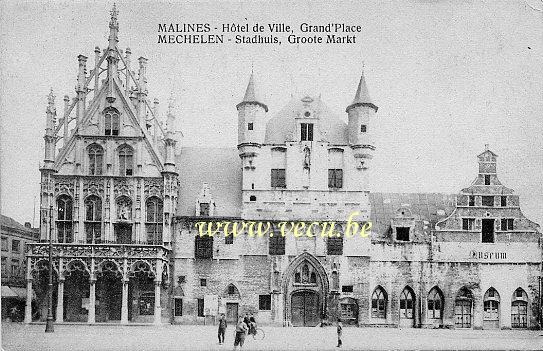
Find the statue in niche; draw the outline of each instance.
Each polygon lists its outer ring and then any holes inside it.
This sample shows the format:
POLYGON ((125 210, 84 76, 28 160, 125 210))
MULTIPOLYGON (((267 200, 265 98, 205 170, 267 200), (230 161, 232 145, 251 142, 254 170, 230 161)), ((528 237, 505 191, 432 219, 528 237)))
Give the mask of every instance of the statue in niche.
POLYGON ((122 199, 117 202, 118 215, 118 219, 123 220, 130 220, 131 218, 131 203, 126 199, 122 199))
POLYGON ((305 146, 304 150, 303 148, 304 156, 303 163, 303 167, 305 170, 309 170, 311 165, 311 151, 309 147, 307 146, 305 146))

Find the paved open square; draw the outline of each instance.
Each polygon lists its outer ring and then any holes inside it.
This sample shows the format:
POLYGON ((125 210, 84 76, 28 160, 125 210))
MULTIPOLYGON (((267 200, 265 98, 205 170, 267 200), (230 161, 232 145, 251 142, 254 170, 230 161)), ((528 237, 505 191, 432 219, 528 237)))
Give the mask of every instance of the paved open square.
MULTIPOLYGON (((176 325, 153 326, 77 325, 55 325, 55 333, 46 334, 44 325, 28 325, 3 323, 2 328, 2 346, 5 351, 28 350, 158 350, 162 351, 179 350, 233 350, 233 328, 227 328, 225 345, 218 345, 216 326, 176 325)), ((472 349, 485 350, 539 350, 543 349, 543 331, 487 330, 440 330, 384 328, 344 328, 343 339, 343 350, 388 350, 392 349, 425 350, 445 350, 449 349, 462 350, 472 349)), ((247 338, 243 350, 336 350, 336 331, 334 327, 319 328, 299 327, 295 328, 263 327, 267 337, 260 341, 247 338)))

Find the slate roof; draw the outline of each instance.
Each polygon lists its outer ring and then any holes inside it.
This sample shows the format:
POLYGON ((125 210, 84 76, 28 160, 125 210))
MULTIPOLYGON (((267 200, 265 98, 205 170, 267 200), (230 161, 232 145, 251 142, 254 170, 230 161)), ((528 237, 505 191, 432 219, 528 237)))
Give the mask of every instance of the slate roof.
POLYGON ((29 228, 26 227, 18 222, 12 218, 4 215, 0 215, 0 225, 3 227, 9 228, 32 237, 36 237, 37 230, 29 228))
POLYGON ((373 107, 377 110, 377 106, 373 103, 370 97, 369 93, 365 80, 364 74, 362 71, 362 73, 356 93, 352 103, 347 107, 346 111, 348 111, 350 108, 360 104, 369 105, 373 107))

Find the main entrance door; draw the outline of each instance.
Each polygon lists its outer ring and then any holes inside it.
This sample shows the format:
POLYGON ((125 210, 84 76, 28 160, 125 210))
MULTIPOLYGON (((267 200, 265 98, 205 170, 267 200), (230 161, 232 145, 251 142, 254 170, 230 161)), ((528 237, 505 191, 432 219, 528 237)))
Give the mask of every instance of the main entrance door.
POLYGON ((457 328, 471 328, 471 315, 472 301, 467 299, 457 299, 455 303, 455 324, 457 328))
POLYGON ((237 323, 238 319, 238 303, 226 303, 226 314, 227 322, 235 325, 237 323))
POLYGON ((299 292, 292 293, 291 307, 292 325, 295 326, 316 326, 320 322, 319 313, 319 297, 317 293, 312 291, 303 291, 299 292))

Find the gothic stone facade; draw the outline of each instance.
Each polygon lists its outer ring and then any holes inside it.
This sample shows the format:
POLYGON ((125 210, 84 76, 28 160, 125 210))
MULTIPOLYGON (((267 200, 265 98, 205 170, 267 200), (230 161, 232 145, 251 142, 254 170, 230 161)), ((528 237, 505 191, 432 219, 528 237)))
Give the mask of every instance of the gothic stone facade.
POLYGON ((87 70, 87 57, 79 54, 76 96, 72 99, 65 95, 65 106, 58 121, 53 92, 49 93, 46 114, 45 156, 41 171, 41 243, 30 245, 27 254, 27 290, 31 293, 33 286, 37 296, 37 311, 32 311, 31 304, 27 302, 25 321, 45 318, 47 313, 47 258, 49 251, 46 242, 50 235, 54 243, 52 252, 54 276, 53 304, 56 321, 85 322, 89 323, 115 321, 126 323, 130 321, 163 323, 162 310, 166 308, 171 234, 171 221, 176 211, 178 187, 177 172, 175 166, 175 139, 173 110, 170 104, 165 127, 158 120, 158 100, 151 104, 148 98, 146 70, 147 60, 140 56, 137 77, 131 68, 131 49, 120 50, 118 46, 118 31, 117 12, 115 8, 111 12, 109 43, 103 51, 96 47, 94 65, 89 74, 87 70))

